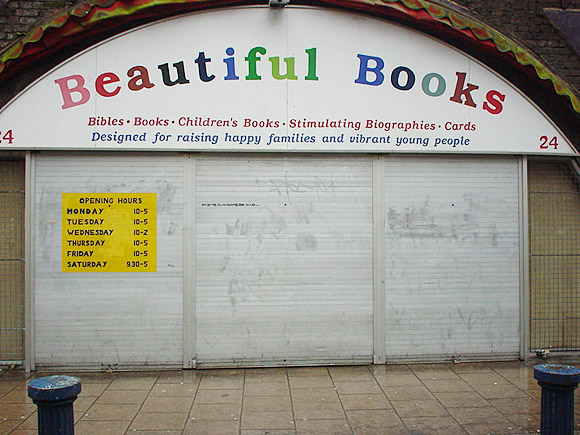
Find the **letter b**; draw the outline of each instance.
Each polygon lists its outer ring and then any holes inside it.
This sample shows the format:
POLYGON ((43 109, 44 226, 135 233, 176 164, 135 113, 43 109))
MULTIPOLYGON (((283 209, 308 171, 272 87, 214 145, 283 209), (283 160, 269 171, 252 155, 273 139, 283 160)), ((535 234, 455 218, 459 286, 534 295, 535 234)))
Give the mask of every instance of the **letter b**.
POLYGON ((55 79, 55 83, 59 86, 63 100, 62 110, 87 103, 90 99, 90 93, 88 89, 84 87, 85 83, 84 77, 80 75, 73 75, 59 79, 55 79), (72 96, 73 93, 78 93, 80 97, 75 101, 72 96), (69 87, 69 81, 75 81, 76 85, 69 87))
POLYGON ((381 58, 373 56, 358 54, 357 56, 360 60, 359 71, 359 75, 355 82, 355 83, 376 86, 378 86, 382 84, 384 80, 384 74, 381 72, 384 67, 384 62, 381 58), (369 72, 374 74, 375 76, 373 81, 366 80, 369 72), (369 61, 374 61, 375 65, 374 67, 369 66, 369 61))

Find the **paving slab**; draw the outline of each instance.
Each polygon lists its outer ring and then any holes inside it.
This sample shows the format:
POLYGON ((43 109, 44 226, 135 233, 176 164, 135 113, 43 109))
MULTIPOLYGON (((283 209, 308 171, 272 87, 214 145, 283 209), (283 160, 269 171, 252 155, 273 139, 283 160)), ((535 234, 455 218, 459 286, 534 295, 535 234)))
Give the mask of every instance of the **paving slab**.
MULTIPOLYGON (((153 372, 106 372, 72 373, 82 380, 82 391, 74 405, 76 433, 82 435, 120 434, 147 435, 164 434, 168 435, 209 434, 213 435, 364 434, 415 435, 444 434, 523 434, 538 433, 540 426, 540 389, 533 377, 533 365, 520 362, 390 365, 384 366, 348 366, 157 371, 153 372)), ((53 373, 0 372, 0 433, 9 435, 35 434, 37 430, 36 405, 32 404, 26 393, 27 382, 35 378, 53 373)), ((580 428, 580 406, 577 399, 576 427, 580 428)))

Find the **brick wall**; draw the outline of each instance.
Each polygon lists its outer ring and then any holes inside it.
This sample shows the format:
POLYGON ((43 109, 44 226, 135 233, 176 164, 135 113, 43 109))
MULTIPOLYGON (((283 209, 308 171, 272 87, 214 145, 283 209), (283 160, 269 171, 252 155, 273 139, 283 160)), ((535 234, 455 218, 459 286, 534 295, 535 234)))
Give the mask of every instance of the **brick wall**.
POLYGON ((0 48, 4 47, 19 37, 25 34, 38 22, 46 18, 60 8, 66 8, 76 3, 76 0, 0 0, 0 48))
MULTIPOLYGON (((570 48, 566 44, 551 25, 542 10, 546 7, 575 9, 580 9, 580 0, 456 0, 456 2, 470 9, 488 23, 518 40, 533 50, 541 57, 558 73, 572 84, 576 89, 580 91, 580 57, 570 48)), ((27 32, 38 22, 44 19, 60 8, 65 8, 75 4, 77 0, 0 0, 0 49, 27 32)))
POLYGON ((457 2, 470 9, 478 15, 486 22, 521 42, 542 58, 558 73, 572 84, 576 89, 580 91, 580 57, 569 47, 552 26, 544 13, 542 8, 555 8, 580 9, 580 0, 461 0, 457 2))

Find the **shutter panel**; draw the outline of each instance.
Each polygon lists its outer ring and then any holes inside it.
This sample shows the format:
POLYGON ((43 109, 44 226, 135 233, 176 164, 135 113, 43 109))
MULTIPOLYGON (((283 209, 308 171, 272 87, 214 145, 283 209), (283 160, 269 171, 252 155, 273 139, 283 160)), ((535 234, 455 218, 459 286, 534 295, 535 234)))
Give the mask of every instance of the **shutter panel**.
POLYGON ((519 274, 518 167, 516 159, 400 156, 388 156, 385 168, 385 223, 386 333, 387 361, 431 359, 517 357, 519 350, 519 274))
POLYGON ((36 161, 35 265, 36 358, 38 367, 54 366, 95 367, 107 366, 182 365, 182 333, 183 315, 182 288, 183 164, 182 157, 173 155, 85 154, 74 155, 40 154, 36 161), (61 273, 61 196, 63 192, 157 193, 157 273, 61 273))
POLYGON ((230 156, 199 156, 196 161, 196 301, 197 361, 198 365, 235 364, 283 364, 347 362, 370 362, 372 353, 372 163, 369 158, 342 156, 230 156))

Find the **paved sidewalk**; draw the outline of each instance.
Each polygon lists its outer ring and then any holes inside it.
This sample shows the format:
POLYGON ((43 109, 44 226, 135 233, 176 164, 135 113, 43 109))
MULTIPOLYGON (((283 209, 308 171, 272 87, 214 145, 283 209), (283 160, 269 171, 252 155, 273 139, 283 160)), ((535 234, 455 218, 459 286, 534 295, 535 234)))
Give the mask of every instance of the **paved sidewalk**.
MULTIPOLYGON (((82 392, 74 405, 77 435, 130 434, 134 435, 237 434, 318 434, 518 434, 539 432, 540 390, 533 378, 533 366, 511 361, 507 363, 473 363, 449 364, 252 369, 146 372, 85 373, 74 374, 82 379, 82 392)), ((27 397, 27 385, 31 378, 48 375, 44 373, 3 372, 0 376, 0 434, 36 434, 36 408, 27 397)), ((580 421, 579 404, 576 408, 576 422, 580 421)))

